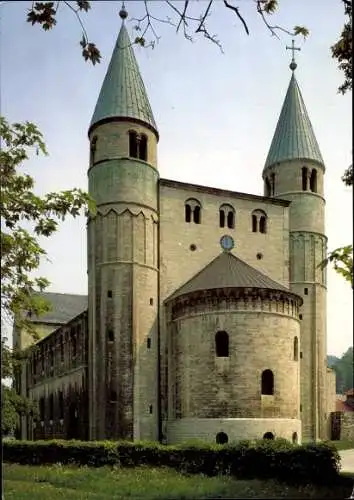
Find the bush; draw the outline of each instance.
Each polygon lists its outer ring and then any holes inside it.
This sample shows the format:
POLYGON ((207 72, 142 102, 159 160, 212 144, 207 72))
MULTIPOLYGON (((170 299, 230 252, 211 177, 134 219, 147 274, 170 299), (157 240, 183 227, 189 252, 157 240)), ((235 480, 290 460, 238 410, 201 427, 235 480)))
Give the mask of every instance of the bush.
POLYGON ((55 463, 85 465, 97 467, 108 465, 123 467, 130 467, 143 465, 156 467, 165 466, 190 474, 203 474, 209 476, 220 474, 233 476, 239 478, 273 478, 293 483, 334 483, 338 477, 340 459, 337 450, 328 444, 309 444, 301 446, 293 445, 285 440, 242 442, 225 445, 214 445, 191 443, 178 446, 167 446, 156 443, 138 442, 139 443, 106 441, 98 442, 62 441, 3 441, 3 458, 5 462, 34 465, 55 463))

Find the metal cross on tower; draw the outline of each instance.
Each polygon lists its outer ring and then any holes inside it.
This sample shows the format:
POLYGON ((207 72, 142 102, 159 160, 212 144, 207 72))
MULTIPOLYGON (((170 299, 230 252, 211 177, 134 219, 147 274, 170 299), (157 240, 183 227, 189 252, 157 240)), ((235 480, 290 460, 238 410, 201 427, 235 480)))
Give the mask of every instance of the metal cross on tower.
POLYGON ((286 50, 292 50, 292 60, 289 67, 293 71, 296 69, 297 65, 295 61, 294 55, 296 50, 300 51, 301 49, 302 48, 295 47, 295 42, 296 41, 292 40, 292 47, 286 46, 286 50))

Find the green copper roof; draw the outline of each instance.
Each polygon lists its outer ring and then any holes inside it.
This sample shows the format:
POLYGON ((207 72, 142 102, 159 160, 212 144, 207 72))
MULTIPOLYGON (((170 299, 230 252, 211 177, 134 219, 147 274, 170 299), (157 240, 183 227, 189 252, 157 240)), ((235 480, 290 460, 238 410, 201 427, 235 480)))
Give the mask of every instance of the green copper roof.
POLYGON ((166 302, 183 295, 198 291, 226 288, 249 288, 268 289, 291 293, 290 290, 281 284, 276 282, 267 276, 232 254, 228 252, 222 252, 206 266, 188 281, 173 293, 166 301, 166 302))
POLYGON ((265 168, 282 161, 294 159, 301 159, 314 160, 319 162, 323 165, 323 160, 312 126, 296 79, 293 72, 290 82, 270 148, 265 164, 265 168))
POLYGON ((119 34, 112 56, 98 99, 93 116, 91 121, 90 128, 102 120, 113 118, 132 118, 143 122, 149 125, 157 132, 157 128, 141 75, 138 66, 127 30, 123 21, 119 34))

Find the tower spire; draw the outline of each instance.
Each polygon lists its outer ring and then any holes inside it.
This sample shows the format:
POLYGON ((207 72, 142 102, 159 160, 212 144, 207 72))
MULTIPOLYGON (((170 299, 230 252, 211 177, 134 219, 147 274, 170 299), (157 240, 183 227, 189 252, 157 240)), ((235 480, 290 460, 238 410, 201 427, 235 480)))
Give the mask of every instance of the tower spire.
POLYGON ((295 42, 293 38, 291 47, 287 46, 286 45, 286 50, 291 50, 292 52, 292 58, 291 62, 289 66, 292 71, 294 71, 297 67, 297 65, 295 61, 295 52, 296 50, 301 51, 301 48, 297 47, 295 47, 295 42))

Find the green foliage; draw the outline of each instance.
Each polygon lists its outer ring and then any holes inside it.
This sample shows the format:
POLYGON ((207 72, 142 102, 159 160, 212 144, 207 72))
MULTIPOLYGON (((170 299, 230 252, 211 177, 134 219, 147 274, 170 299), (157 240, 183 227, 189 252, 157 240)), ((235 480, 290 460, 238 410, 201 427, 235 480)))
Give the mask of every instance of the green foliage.
POLYGON ((343 0, 345 16, 347 16, 347 20, 342 31, 340 38, 331 48, 333 58, 337 59, 339 68, 344 74, 344 83, 339 87, 338 91, 343 94, 352 89, 352 0, 343 0))
POLYGON ((342 357, 335 362, 332 368, 336 374, 336 393, 341 394, 353 388, 354 372, 354 368, 353 347, 350 347, 343 355, 342 357))
POLYGON ((39 441, 32 442, 16 441, 4 441, 4 461, 30 465, 55 463, 85 465, 97 467, 108 465, 123 467, 130 467, 142 465, 156 467, 166 466, 185 473, 212 476, 220 474, 240 478, 276 478, 280 480, 303 483, 331 483, 338 478, 340 456, 334 447, 324 444, 296 446, 284 440, 262 440, 260 441, 237 443, 223 446, 206 444, 201 447, 196 445, 166 446, 155 443, 142 443, 120 442, 39 441))
POLYGON ((23 162, 28 159, 32 151, 47 155, 46 149, 42 135, 36 126, 30 122, 9 124, 4 117, 0 117, 0 134, 2 146, 0 153, 0 168, 1 182, 0 205, 0 216, 2 221, 1 232, 1 303, 2 315, 16 318, 18 326, 30 326, 29 321, 23 316, 22 311, 28 311, 37 316, 49 310, 49 305, 38 294, 32 293, 36 290, 41 291, 47 287, 49 283, 44 277, 32 278, 31 274, 39 267, 41 260, 46 254, 44 250, 39 244, 38 237, 50 237, 58 228, 59 222, 69 215, 76 217, 83 207, 94 212, 94 205, 89 195, 79 189, 54 193, 49 193, 42 197, 34 193, 34 181, 32 177, 21 170, 23 162), (23 228, 23 223, 32 225, 31 230, 23 228))
POLYGON ((342 177, 342 181, 348 186, 353 186, 353 165, 352 165, 346 169, 343 176, 342 177))
POLYGON ((14 389, 3 384, 2 385, 2 401, 1 430, 2 436, 13 435, 19 423, 19 417, 31 414, 36 415, 37 413, 37 405, 31 400, 18 395, 14 389))

